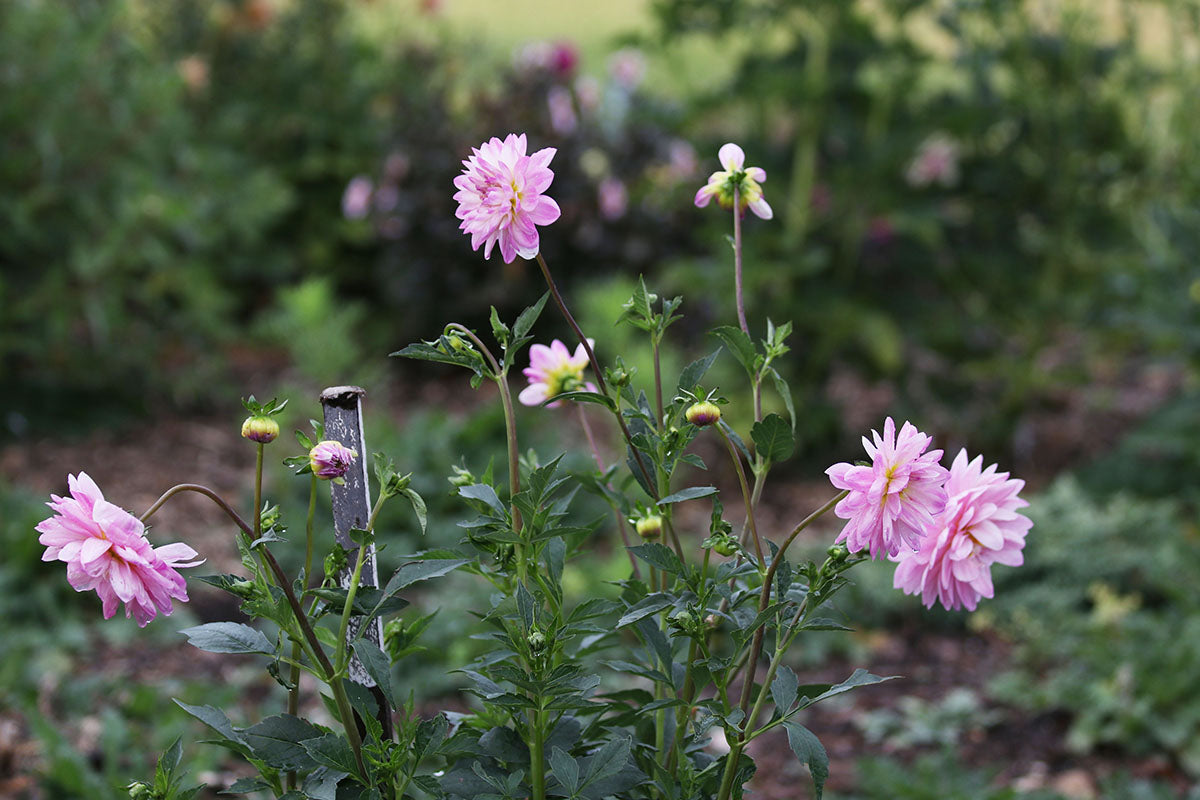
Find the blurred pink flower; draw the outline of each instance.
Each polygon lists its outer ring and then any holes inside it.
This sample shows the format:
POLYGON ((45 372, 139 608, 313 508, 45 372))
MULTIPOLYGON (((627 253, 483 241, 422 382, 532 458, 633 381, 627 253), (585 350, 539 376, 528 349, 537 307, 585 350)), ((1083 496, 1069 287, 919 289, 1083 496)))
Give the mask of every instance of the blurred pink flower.
POLYGON ((959 145, 955 140, 943 133, 936 133, 931 135, 922 142, 906 171, 905 177, 910 186, 918 188, 937 183, 948 188, 955 185, 959 178, 959 145))
POLYGON ((489 259, 493 246, 498 243, 504 262, 511 263, 518 255, 529 260, 538 254, 539 238, 535 225, 547 225, 558 219, 560 210, 556 202, 544 194, 555 174, 547 167, 556 152, 555 148, 546 148, 526 156, 526 135, 509 134, 503 141, 494 137, 473 150, 473 155, 463 162, 465 169, 453 182, 458 191, 453 197, 460 205, 455 215, 461 220, 460 230, 471 235, 474 251, 483 245, 485 259, 489 259))
POLYGON ((689 178, 694 174, 698 167, 695 149, 689 142, 681 139, 676 139, 671 141, 668 148, 668 161, 671 177, 678 180, 689 178))
POLYGON ((1033 522, 1016 511, 1029 504, 1018 496, 1025 481, 1008 478, 1009 474, 997 472, 994 464, 983 470, 981 455, 970 461, 964 448, 956 457, 950 469, 946 487, 949 498, 944 510, 937 520, 939 527, 923 540, 918 551, 899 556, 893 585, 907 594, 921 593, 924 606, 931 607, 936 597, 946 609, 966 608, 973 611, 981 597, 992 598, 994 593, 989 567, 995 563, 1019 567, 1023 562, 1022 549, 1033 522))
POLYGON ((371 200, 374 189, 372 181, 364 175, 354 177, 347 185, 342 196, 342 210, 345 218, 355 220, 365 218, 369 212, 371 200))
POLYGON ((601 103, 601 88, 599 82, 593 77, 584 75, 576 79, 574 87, 577 101, 582 112, 588 113, 596 111, 601 103))
POLYGON ((181 542, 153 548, 145 537, 143 523, 127 511, 105 500, 100 489, 86 473, 80 472, 78 476, 68 475, 70 497, 52 496, 48 505, 56 514, 35 526, 40 533, 39 543, 46 546, 42 561, 60 560, 66 562, 68 581, 78 591, 95 590, 101 599, 104 618, 112 618, 121 602, 125 603, 127 619, 131 614, 142 628, 160 612, 169 616, 173 611, 172 598, 187 602, 186 582, 176 569, 198 565, 201 561, 191 561, 198 553, 181 542))
POLYGON ((569 135, 577 128, 577 119, 570 90, 562 86, 554 85, 547 91, 547 103, 550 119, 551 128, 560 135, 569 135))
POLYGON ((579 61, 579 55, 577 47, 570 41, 559 41, 554 44, 550 53, 548 61, 549 69, 557 76, 563 79, 569 78, 574 73, 579 61))
MULTIPOLYGON (((597 392, 597 388, 593 383, 584 381, 583 372, 589 362, 586 350, 581 342, 572 355, 563 342, 556 339, 550 345, 534 344, 530 349, 530 366, 522 371, 530 383, 517 397, 521 403, 528 406, 537 406, 564 392, 579 391, 597 392)), ((559 403, 551 402, 547 406, 554 407, 559 403)), ((594 346, 593 340, 589 339, 589 345, 594 346)))
POLYGON ((636 48, 624 48, 613 53, 609 60, 608 65, 610 75, 619 86, 627 91, 632 91, 638 87, 644 79, 646 70, 646 59, 642 52, 636 48))
POLYGON ((600 214, 605 220, 612 221, 619 219, 625 214, 628 206, 628 194, 625 184, 619 179, 611 176, 602 180, 597 189, 597 195, 600 214))
POLYGON ((346 447, 340 442, 333 440, 326 440, 317 443, 309 452, 309 460, 312 471, 319 478, 338 481, 347 473, 358 455, 356 451, 346 447))
POLYGON ((906 421, 897 436, 893 419, 887 417, 882 438, 877 431, 872 431, 873 443, 863 436, 863 445, 872 462, 871 466, 857 466, 847 463, 836 464, 825 470, 834 486, 850 492, 834 509, 836 516, 848 520, 836 541, 846 541, 849 551, 856 553, 869 548, 871 558, 878 558, 882 552, 895 556, 904 545, 913 550, 918 548, 922 539, 935 530, 935 516, 945 507, 947 495, 943 487, 949 472, 938 463, 943 450, 925 451, 933 440, 906 421))
POLYGON ((706 185, 696 192, 694 202, 697 207, 705 207, 715 195, 722 208, 733 208, 735 186, 739 193, 739 212, 743 214, 748 206, 760 218, 770 220, 774 213, 764 198, 760 184, 766 180, 766 171, 757 167, 744 167, 745 156, 741 147, 733 143, 727 143, 720 148, 718 158, 725 170, 712 173, 706 185))

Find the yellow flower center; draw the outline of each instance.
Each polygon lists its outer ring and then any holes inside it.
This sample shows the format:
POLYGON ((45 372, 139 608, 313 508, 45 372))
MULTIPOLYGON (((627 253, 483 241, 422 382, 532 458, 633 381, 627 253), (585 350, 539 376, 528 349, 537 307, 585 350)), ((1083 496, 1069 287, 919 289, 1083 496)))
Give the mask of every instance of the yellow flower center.
POLYGON ((577 391, 583 389, 585 384, 582 375, 582 368, 577 368, 568 363, 548 371, 546 375, 547 397, 553 397, 565 392, 577 391))

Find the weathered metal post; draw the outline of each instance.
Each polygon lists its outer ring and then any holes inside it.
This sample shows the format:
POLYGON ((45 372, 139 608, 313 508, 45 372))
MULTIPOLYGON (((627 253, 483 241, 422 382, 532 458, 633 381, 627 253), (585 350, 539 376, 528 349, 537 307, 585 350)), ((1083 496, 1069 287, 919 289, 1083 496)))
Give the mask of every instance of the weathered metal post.
MULTIPOLYGON (((350 537, 350 530, 367 528, 372 506, 370 494, 368 465, 369 459, 365 444, 361 405, 365 390, 354 386, 338 386, 325 389, 321 394, 326 438, 338 441, 357 452, 359 457, 344 478, 344 485, 330 484, 336 540, 349 551, 348 562, 355 563, 358 547, 350 537)), ((355 655, 349 665, 350 680, 369 689, 379 705, 379 719, 383 726, 386 740, 392 737, 393 729, 390 705, 379 688, 355 655)), ((379 582, 375 548, 372 543, 368 550, 360 580, 361 587, 378 587, 379 582)), ((377 616, 363 635, 383 650, 383 622, 377 616)), ((352 617, 347 635, 352 639, 358 635, 361 623, 358 617, 352 617)), ((339 573, 339 583, 344 588, 349 587, 353 569, 348 568, 339 573)))

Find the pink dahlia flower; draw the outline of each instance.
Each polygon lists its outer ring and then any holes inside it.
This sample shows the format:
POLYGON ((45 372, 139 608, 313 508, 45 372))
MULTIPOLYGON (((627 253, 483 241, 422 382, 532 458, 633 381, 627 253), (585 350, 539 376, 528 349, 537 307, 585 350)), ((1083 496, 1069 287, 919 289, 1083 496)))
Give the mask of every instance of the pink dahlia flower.
POLYGON ((766 172, 758 167, 745 167, 745 154, 741 147, 733 143, 727 143, 720 148, 718 158, 725 171, 712 172, 706 185, 696 192, 694 202, 697 207, 705 207, 715 195, 722 208, 732 209, 734 201, 734 188, 738 190, 739 213, 743 214, 748 206, 759 218, 770 220, 773 216, 773 210, 764 198, 760 184, 766 181, 766 172))
POLYGON ((56 514, 35 526, 40 533, 39 543, 46 546, 42 561, 60 560, 67 563, 68 582, 78 591, 95 590, 102 600, 103 614, 106 619, 113 617, 119 603, 125 603, 127 619, 131 614, 142 628, 160 612, 169 616, 173 611, 172 598, 187 602, 186 582, 176 569, 198 565, 201 561, 188 561, 198 556, 195 550, 180 542, 153 548, 147 540, 143 523, 125 510, 105 500, 101 491, 85 472, 68 476, 70 497, 64 498, 53 494, 48 505, 56 514))
POLYGON ((946 486, 949 499, 938 521, 938 528, 922 541, 918 552, 901 554, 894 577, 894 586, 908 594, 920 593, 925 607, 931 607, 936 597, 946 609, 966 608, 973 611, 981 597, 992 598, 994 593, 990 570, 992 563, 1021 566, 1026 536, 1032 525, 1032 520, 1016 512, 1029 504, 1018 496, 1025 481, 1009 478, 1007 472, 997 472, 994 464, 983 470, 981 455, 969 461, 965 450, 961 450, 951 466, 946 486))
POLYGON ((317 443, 309 452, 309 459, 312 472, 319 478, 338 481, 347 473, 357 457, 357 452, 334 440, 326 440, 317 443))
MULTIPOLYGON (((564 343, 556 339, 550 345, 534 344, 530 349, 530 366, 522 370, 530 383, 518 396, 520 403, 529 406, 536 406, 564 392, 581 391, 597 392, 597 388, 593 383, 584 381, 583 372, 589 362, 586 350, 581 342, 572 355, 564 343)), ((559 404, 553 401, 547 405, 553 407, 559 404)), ((593 340, 589 339, 589 345, 595 346, 593 340)))
POLYGON ((863 436, 863 444, 872 462, 870 466, 857 466, 846 463, 835 464, 826 470, 834 486, 850 492, 834 509, 837 516, 848 521, 836 541, 845 541, 849 550, 856 553, 869 548, 871 558, 879 558, 882 551, 894 557, 904 545, 915 551, 925 536, 935 530, 935 516, 943 510, 947 497, 944 486, 949 472, 938 463, 943 450, 925 451, 933 440, 906 421, 897 436, 893 420, 890 416, 885 422, 884 435, 872 430, 873 443, 863 436))
POLYGON ((558 219, 560 210, 556 202, 543 194, 550 185, 555 174, 547 167, 556 152, 556 148, 546 148, 526 156, 526 135, 509 134, 503 141, 494 137, 473 150, 473 155, 463 162, 465 169, 453 182, 458 191, 453 198, 460 204, 455 214, 461 221, 460 230, 471 235, 472 247, 476 251, 483 245, 485 259, 489 259, 494 245, 498 244, 505 263, 511 263, 518 255, 531 260, 539 251, 538 225, 547 225, 558 219))

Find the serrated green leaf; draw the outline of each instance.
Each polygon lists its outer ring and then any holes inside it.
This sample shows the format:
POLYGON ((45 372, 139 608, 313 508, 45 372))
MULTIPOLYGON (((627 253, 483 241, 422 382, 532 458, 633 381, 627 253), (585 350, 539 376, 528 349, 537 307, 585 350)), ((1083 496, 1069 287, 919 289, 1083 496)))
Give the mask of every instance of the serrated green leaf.
POLYGON ((616 627, 621 628, 670 607, 673 603, 672 599, 664 594, 658 593, 646 597, 630 608, 618 621, 616 627))
POLYGON ((681 560, 670 548, 658 543, 649 543, 628 548, 635 556, 656 568, 678 575, 682 575, 685 569, 681 560))
POLYGON ((592 403, 602 405, 611 410, 615 409, 615 404, 612 399, 605 395, 594 392, 580 390, 560 393, 548 398, 540 405, 544 406, 564 400, 569 400, 592 403))
POLYGON ((335 770, 357 776, 358 770, 353 751, 344 736, 331 732, 322 736, 302 741, 301 744, 310 757, 318 764, 335 770))
POLYGON ((380 689, 389 704, 390 708, 396 708, 396 703, 392 692, 391 677, 391 662, 387 655, 369 639, 361 638, 353 643, 353 648, 367 673, 380 689))
POLYGON ((720 347, 711 353, 692 362, 682 370, 677 386, 677 394, 681 394, 685 391, 690 391, 697 386, 711 367, 720 353, 720 347))
POLYGON ((772 378, 778 393, 783 400, 788 414, 792 430, 795 431, 796 423, 796 414, 794 406, 794 401, 788 384, 784 378, 773 368, 768 371, 772 378))
POLYGON ((785 461, 791 455, 794 449, 794 434, 788 422, 778 415, 771 413, 760 421, 755 423, 751 431, 751 437, 755 444, 759 455, 773 462, 785 461))
POLYGON ((771 692, 772 698, 782 717, 786 716, 797 699, 798 681, 797 677, 793 671, 785 665, 781 665, 778 669, 771 685, 771 692))
POLYGON ((414 490, 410 488, 405 488, 402 493, 410 502, 417 517, 419 522, 422 534, 425 534, 427 529, 427 507, 422 497, 414 490))
POLYGON ((711 486, 705 486, 703 487, 689 487, 664 497, 658 501, 658 505, 662 506, 717 494, 718 488, 711 486))
POLYGON ((512 330, 514 339, 520 339, 526 336, 532 328, 542 312, 551 293, 545 292, 535 304, 523 310, 515 321, 512 330))
POLYGON ((576 760, 556 745, 552 750, 549 760, 552 774, 568 791, 568 796, 576 796, 579 786, 579 766, 576 760))
POLYGON ((307 721, 288 714, 279 714, 267 718, 253 726, 246 728, 242 732, 254 755, 273 767, 289 770, 311 768, 317 765, 301 743, 307 740, 325 735, 323 731, 307 721))
POLYGON ((731 353, 746 370, 749 375, 754 376, 754 362, 757 354, 753 343, 749 336, 739 328, 728 326, 719 326, 711 332, 723 341, 731 353))
POLYGON ((270 655, 276 651, 273 645, 261 631, 240 623, 226 622, 215 622, 184 629, 180 632, 188 637, 189 643, 201 650, 217 653, 244 654, 260 653, 270 655))
POLYGON ((480 483, 459 488, 458 494, 465 498, 481 501, 503 518, 506 513, 506 509, 493 488, 489 485, 480 483))
POLYGON ((805 727, 797 723, 788 721, 783 724, 787 731, 789 745, 797 758, 809 768, 813 781, 816 800, 821 800, 823 793, 823 788, 829 774, 829 759, 825 749, 817 737, 805 727))

